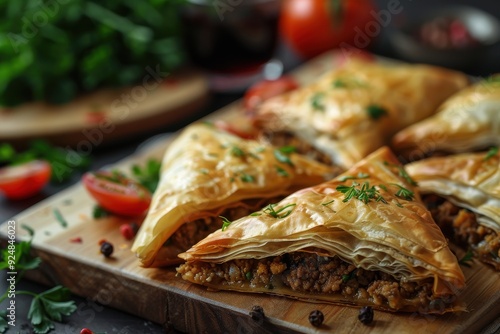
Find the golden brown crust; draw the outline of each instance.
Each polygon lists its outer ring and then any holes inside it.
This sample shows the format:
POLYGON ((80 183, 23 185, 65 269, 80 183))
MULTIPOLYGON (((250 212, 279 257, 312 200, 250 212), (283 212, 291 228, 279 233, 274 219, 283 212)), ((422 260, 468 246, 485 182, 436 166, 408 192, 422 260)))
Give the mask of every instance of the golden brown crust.
POLYGON ((282 212, 292 211, 285 217, 274 217, 265 210, 235 221, 224 231, 218 230, 179 256, 189 262, 206 262, 219 263, 237 259, 255 259, 295 252, 309 252, 324 256, 338 256, 344 260, 366 270, 378 270, 407 281, 434 280, 433 293, 437 296, 449 294, 464 286, 464 277, 455 257, 451 252, 443 235, 412 186, 399 176, 402 167, 388 148, 382 148, 366 158, 347 172, 328 182, 296 192, 274 206, 276 210, 284 208, 282 212), (376 186, 374 196, 367 202, 354 198, 345 201, 347 195, 336 187, 355 185, 355 181, 359 189, 367 182, 366 189, 376 186), (414 196, 406 197, 397 194, 401 187, 413 192, 414 196))
POLYGON ((468 153, 424 159, 407 165, 408 172, 419 184, 420 189, 424 192, 437 194, 448 199, 459 206, 466 208, 478 214, 479 223, 500 232, 500 152, 490 156, 486 151, 481 153, 468 153))
POLYGON ((394 148, 409 155, 416 152, 427 153, 432 153, 436 151, 458 152, 466 152, 486 148, 493 145, 500 145, 500 75, 480 82, 455 94, 443 104, 435 115, 408 127, 394 136, 393 143, 394 148))
MULTIPOLYGON (((294 153, 282 153, 280 161, 276 156, 276 149, 271 146, 251 140, 245 140, 220 130, 208 124, 199 123, 190 126, 168 147, 162 162, 160 183, 155 193, 147 216, 137 236, 132 249, 140 259, 144 266, 159 266, 169 263, 169 258, 158 258, 157 254, 168 239, 181 225, 207 215, 213 216, 218 214, 229 206, 233 206, 246 199, 255 198, 269 198, 286 195, 298 189, 321 182, 331 176, 332 168, 294 153)), ((162 250, 162 256, 173 255, 171 251, 162 250)))
POLYGON ((315 83, 267 101, 257 111, 256 122, 260 127, 273 131, 283 130, 291 132, 329 155, 335 163, 348 168, 376 149, 388 143, 394 133, 433 114, 439 105, 447 98, 460 89, 464 88, 468 83, 466 76, 460 73, 435 67, 420 65, 400 65, 386 66, 376 63, 351 60, 348 64, 329 73, 315 83), (369 106, 378 106, 388 113, 374 119, 367 110, 369 106))

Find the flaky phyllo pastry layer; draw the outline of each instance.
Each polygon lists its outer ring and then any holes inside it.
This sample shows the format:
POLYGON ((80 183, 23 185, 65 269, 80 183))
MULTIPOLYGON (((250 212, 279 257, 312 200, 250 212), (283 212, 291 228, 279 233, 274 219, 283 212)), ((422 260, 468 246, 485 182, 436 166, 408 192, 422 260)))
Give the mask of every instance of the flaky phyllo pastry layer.
POLYGON ((303 299, 354 305, 372 305, 379 309, 395 311, 417 311, 425 313, 439 313, 463 309, 455 303, 458 290, 464 287, 464 276, 440 229, 435 223, 412 185, 412 181, 388 148, 382 148, 357 164, 347 172, 328 182, 295 192, 281 201, 235 221, 205 238, 180 256, 187 262, 176 270, 186 280, 213 288, 249 292, 263 292, 303 299))
POLYGON ((481 149, 486 149, 494 145, 500 145, 500 74, 481 81, 470 87, 462 90, 451 97, 440 107, 438 113, 401 131, 394 137, 393 144, 398 151, 406 151, 409 155, 423 153, 433 153, 437 151, 455 152, 455 153, 475 151, 481 149))
POLYGON ((313 83, 307 86, 266 101, 257 111, 255 119, 257 125, 275 136, 282 132, 290 133, 313 146, 330 157, 334 164, 348 168, 378 148, 389 143, 395 133, 412 124, 432 115, 443 101, 468 84, 466 76, 461 73, 436 67, 421 65, 384 65, 379 63, 356 60, 349 60, 345 65, 332 71, 313 83))
POLYGON ((149 211, 132 247, 144 266, 161 266, 179 262, 177 255, 222 225, 219 215, 228 214, 235 219, 251 212, 261 206, 261 200, 281 198, 298 189, 320 183, 331 177, 334 172, 332 168, 309 159, 293 152, 293 147, 278 148, 251 140, 245 140, 220 130, 209 124, 201 123, 188 126, 168 148, 162 162, 160 183, 153 197, 149 211))
POLYGON ((450 231, 451 239, 468 248, 472 248, 480 259, 493 265, 496 269, 500 271, 500 155, 496 147, 487 152, 475 153, 466 153, 441 157, 435 157, 422 160, 412 163, 407 166, 408 173, 417 181, 422 192, 432 194, 436 194, 452 203, 450 204, 444 203, 438 207, 433 203, 428 203, 436 209, 436 220, 446 229, 450 231), (454 209, 451 204, 463 209, 467 210, 454 209), (453 220, 448 217, 456 215, 453 220))

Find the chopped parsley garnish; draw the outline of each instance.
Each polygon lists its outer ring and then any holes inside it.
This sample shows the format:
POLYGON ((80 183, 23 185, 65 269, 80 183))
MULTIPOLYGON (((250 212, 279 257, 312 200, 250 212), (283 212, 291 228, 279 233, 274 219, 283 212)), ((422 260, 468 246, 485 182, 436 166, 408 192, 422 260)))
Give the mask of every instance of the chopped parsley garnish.
POLYGON ((281 152, 285 154, 289 154, 293 153, 297 151, 296 147, 291 145, 285 145, 287 146, 283 146, 278 149, 281 152))
POLYGON ((159 183, 160 177, 161 161, 154 159, 149 159, 146 164, 146 165, 141 168, 139 165, 132 165, 132 173, 139 183, 149 190, 153 194, 159 183))
POLYGON ((333 81, 332 86, 335 88, 345 88, 347 86, 345 82, 344 81, 340 79, 337 79, 333 81))
POLYGON ((251 175, 244 173, 243 172, 241 176, 240 174, 240 180, 247 183, 255 182, 255 178, 251 175))
POLYGON ((229 227, 232 222, 227 219, 227 218, 223 216, 219 216, 222 220, 223 222, 221 230, 224 231, 229 227))
POLYGON ((202 169, 199 169, 199 171, 201 174, 208 175, 209 173, 208 169, 204 168, 200 168, 202 169))
POLYGON ((473 258, 473 254, 474 255, 471 249, 469 249, 463 257, 459 260, 459 264, 461 264, 468 267, 472 267, 471 266, 469 262, 472 262, 473 258))
POLYGON ((276 166, 276 170, 277 174, 284 177, 288 177, 289 175, 287 171, 281 167, 280 166, 276 166))
MULTIPOLYGON (((16 295, 28 295, 33 297, 27 316, 33 327, 35 333, 47 333, 54 328, 53 321, 61 322, 63 316, 70 316, 77 308, 74 301, 70 300, 70 291, 62 286, 58 285, 42 293, 36 293, 31 291, 21 290, 16 290, 16 295)), ((18 282, 24 275, 27 270, 37 269, 42 261, 39 257, 35 258, 31 256, 31 246, 32 240, 13 243, 15 249, 5 247, 1 252, 0 270, 8 269, 8 271, 17 272, 16 280, 13 285, 17 286, 18 282), (14 256, 14 261, 11 260, 14 256)), ((8 297, 9 289, 0 298, 0 302, 4 301, 8 297)), ((0 323, 0 328, 2 328, 2 323, 0 323)))
POLYGON ((268 214, 275 218, 284 218, 290 215, 296 205, 295 203, 290 203, 292 204, 288 204, 281 208, 277 210, 275 208, 277 204, 270 204, 267 206, 262 210, 263 212, 268 214), (285 210, 289 208, 291 208, 289 210, 285 211, 285 210))
POLYGON ((238 157, 243 157, 245 155, 244 151, 240 148, 236 146, 232 146, 230 151, 233 156, 238 157))
POLYGON ((486 161, 492 158, 497 155, 499 151, 499 147, 497 146, 493 147, 492 146, 486 154, 483 160, 486 161))
POLYGON ((361 186, 358 182, 353 182, 351 186, 347 186, 343 185, 337 186, 335 189, 346 195, 343 202, 347 202, 353 198, 355 198, 361 201, 366 204, 372 199, 376 201, 376 202, 380 202, 387 203, 385 199, 381 196, 379 192, 374 185, 370 187, 369 182, 364 182, 361 186))
POLYGON ((384 165, 388 166, 395 167, 398 169, 398 175, 406 180, 410 185, 414 186, 418 186, 418 183, 410 177, 410 176, 406 171, 403 166, 401 166, 397 164, 392 164, 387 161, 384 161, 384 165))
POLYGON ((67 221, 65 219, 62 215, 58 208, 54 208, 53 211, 54 215, 56 219, 60 224, 62 227, 66 228, 68 225, 67 221))
POLYGON ((102 218, 106 217, 110 215, 110 213, 100 206, 99 205, 95 205, 93 209, 93 218, 96 219, 102 218))
POLYGON ((385 191, 386 192, 388 192, 388 190, 386 186, 382 184, 381 185, 380 183, 379 188, 385 191))
POLYGON ((293 166, 293 164, 289 156, 288 155, 289 153, 282 152, 280 149, 277 149, 273 151, 275 157, 279 162, 287 164, 293 166))
POLYGON ((357 174, 357 176, 344 176, 339 178, 340 183, 341 182, 345 182, 346 180, 353 179, 361 179, 368 178, 369 176, 369 174, 360 172, 360 173, 357 174))
POLYGON ((405 179, 410 185, 414 186, 418 186, 418 183, 410 177, 410 176, 402 166, 398 166, 398 168, 399 176, 405 179))
POLYGON ((394 194, 398 197, 406 200, 411 201, 414 199, 414 192, 398 184, 394 183, 391 184, 399 188, 398 191, 394 194))
POLYGON ((321 203, 321 205, 326 206, 336 201, 334 200, 329 201, 324 203, 321 203))
POLYGON ((377 105, 369 105, 366 109, 366 110, 368 114, 372 119, 377 120, 383 116, 388 115, 387 110, 377 105))
POLYGON ((325 106, 323 102, 323 99, 325 94, 323 93, 317 93, 311 97, 311 104, 314 110, 321 111, 325 111, 325 106))

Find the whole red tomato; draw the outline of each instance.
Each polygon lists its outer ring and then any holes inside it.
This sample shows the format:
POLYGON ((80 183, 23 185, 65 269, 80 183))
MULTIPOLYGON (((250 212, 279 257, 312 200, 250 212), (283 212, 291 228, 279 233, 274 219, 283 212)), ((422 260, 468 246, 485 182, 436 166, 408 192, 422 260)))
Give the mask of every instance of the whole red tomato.
MULTIPOLYGON (((366 47, 373 36, 373 27, 368 27, 367 23, 381 24, 376 21, 371 12, 375 9, 372 0, 287 0, 283 2, 280 20, 280 30, 283 37, 298 54, 305 58, 311 58, 328 50, 339 46, 344 41, 351 46, 362 49, 366 47)), ((382 28, 378 25, 377 29, 382 28)))

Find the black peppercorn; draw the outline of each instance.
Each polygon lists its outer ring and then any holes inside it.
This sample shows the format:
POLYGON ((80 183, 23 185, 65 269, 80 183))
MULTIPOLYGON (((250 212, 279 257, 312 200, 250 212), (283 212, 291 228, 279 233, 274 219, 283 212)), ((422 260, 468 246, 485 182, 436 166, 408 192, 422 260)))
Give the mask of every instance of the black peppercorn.
POLYGON ((318 310, 315 310, 311 312, 309 316, 309 321, 312 325, 316 327, 320 327, 322 324, 324 320, 324 316, 322 312, 318 310))
POLYGON ((370 324, 373 320, 374 314, 373 308, 369 306, 363 306, 359 311, 358 318, 362 323, 366 325, 370 324))
POLYGON ((110 257, 112 254, 114 250, 114 248, 112 244, 108 242, 105 241, 101 243, 100 252, 106 257, 110 257))
POLYGON ((262 307, 257 305, 256 305, 254 306, 253 306, 249 314, 251 318, 255 321, 261 321, 263 318, 264 320, 264 312, 262 307))

